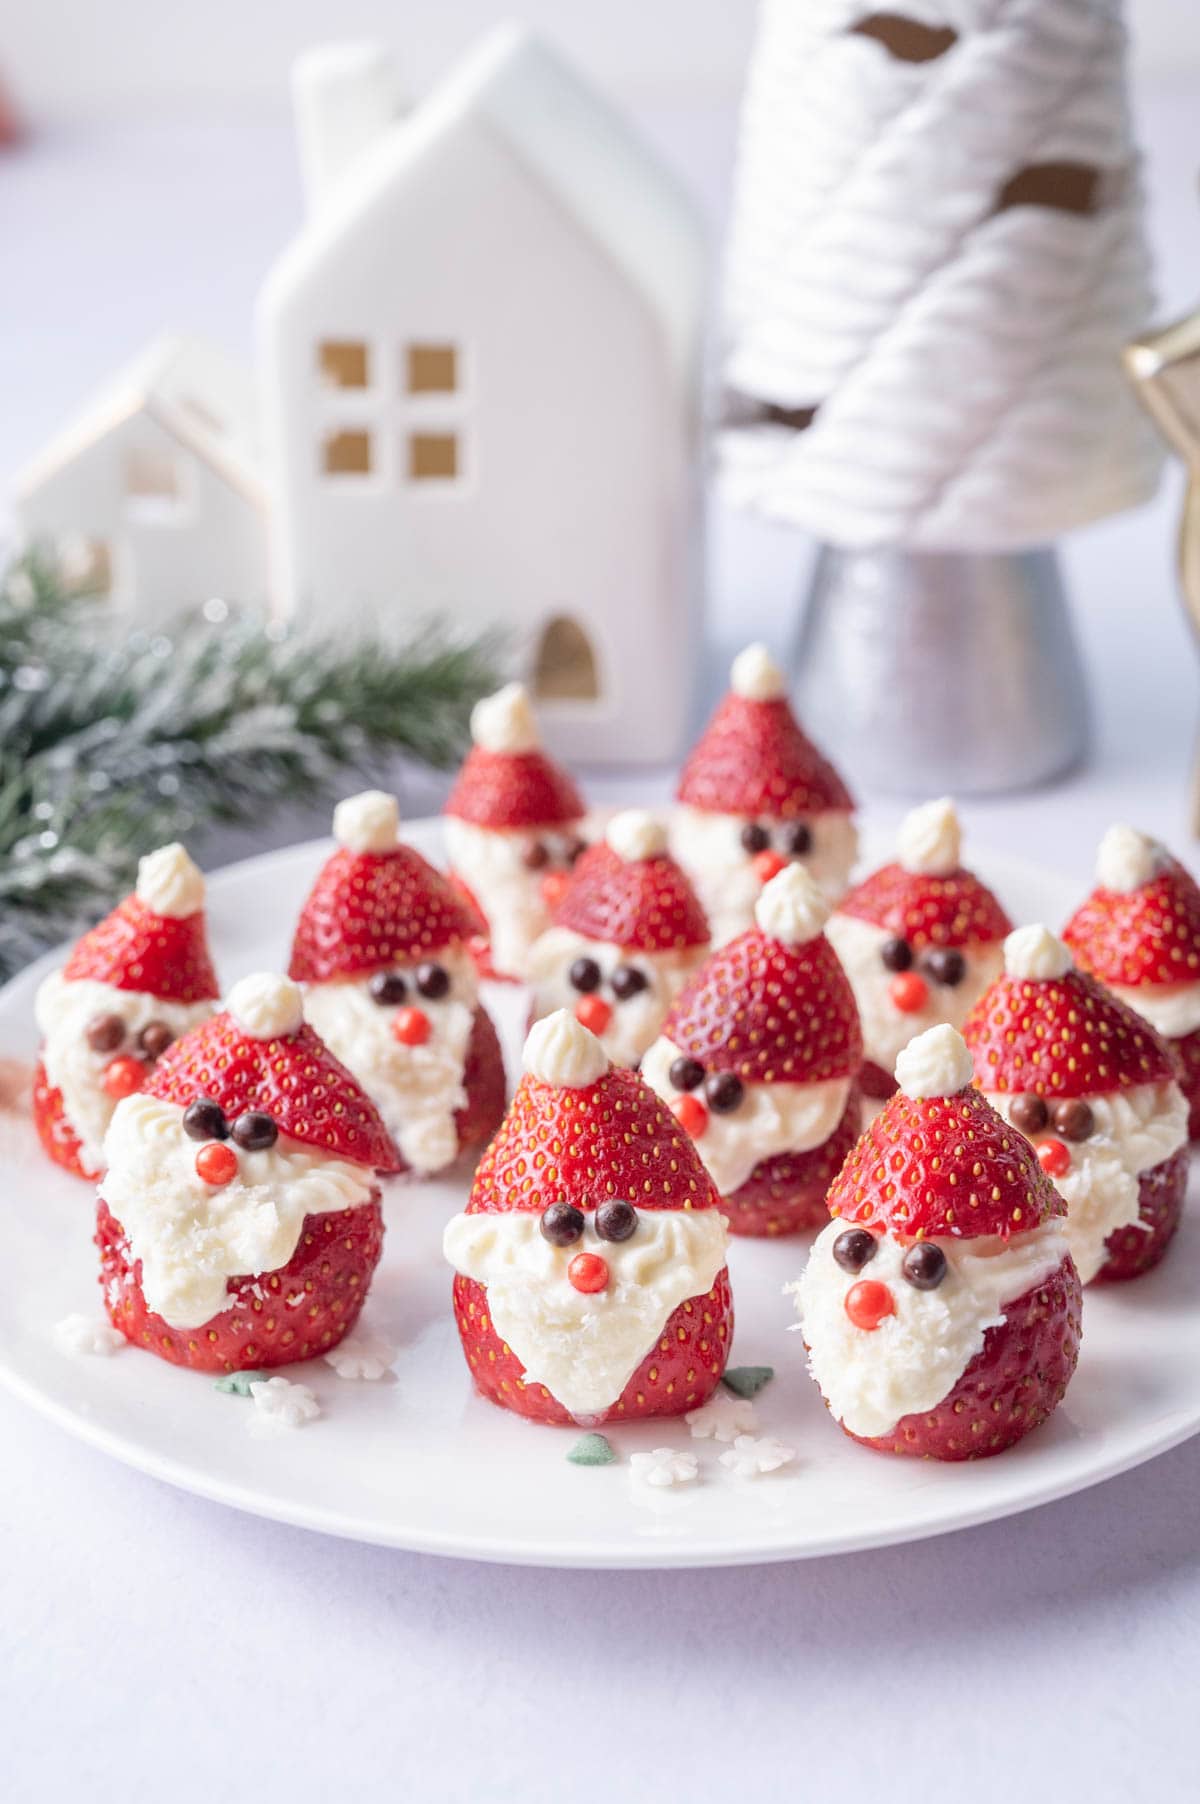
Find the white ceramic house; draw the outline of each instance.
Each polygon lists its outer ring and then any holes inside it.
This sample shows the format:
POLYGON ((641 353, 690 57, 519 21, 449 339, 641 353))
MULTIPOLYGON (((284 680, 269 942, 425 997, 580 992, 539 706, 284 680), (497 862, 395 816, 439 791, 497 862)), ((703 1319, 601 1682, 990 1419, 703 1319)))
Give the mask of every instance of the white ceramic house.
POLYGON ((310 217, 265 284, 259 317, 265 452, 272 491, 271 582, 276 611, 329 624, 357 618, 383 627, 441 613, 468 630, 496 623, 513 633, 518 671, 532 689, 549 742, 579 758, 662 759, 676 751, 686 724, 700 582, 700 361, 707 260, 693 206, 621 119, 534 37, 506 26, 488 38, 417 109, 399 117, 389 64, 371 48, 312 53, 297 69, 296 95, 310 217))
POLYGON ((255 446, 253 381, 249 374, 213 346, 191 339, 164 336, 126 367, 18 478, 15 510, 23 537, 56 547, 70 573, 110 596, 114 609, 153 622, 214 597, 252 604, 266 599, 266 499, 255 446))

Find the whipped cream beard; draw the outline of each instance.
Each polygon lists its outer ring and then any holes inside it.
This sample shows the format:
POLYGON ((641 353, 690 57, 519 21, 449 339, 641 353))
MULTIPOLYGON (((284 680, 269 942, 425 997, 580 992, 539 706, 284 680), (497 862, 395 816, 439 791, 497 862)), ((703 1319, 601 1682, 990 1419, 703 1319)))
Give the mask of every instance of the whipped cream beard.
POLYGON ((448 867, 468 887, 487 920, 494 969, 509 975, 524 977, 531 944, 550 926, 550 911, 543 898, 543 878, 554 870, 568 870, 585 843, 575 823, 550 829, 532 828, 494 829, 480 827, 449 815, 443 821, 448 867))
POLYGON ((446 1225, 444 1255, 457 1272, 484 1285, 494 1328, 524 1367, 526 1385, 542 1385, 581 1423, 599 1416, 615 1404, 641 1362, 654 1347, 673 1311, 687 1300, 707 1294, 726 1262, 727 1232, 725 1218, 715 1209, 635 1210, 638 1224, 626 1240, 615 1242, 596 1235, 593 1214, 586 1212, 584 1234, 566 1246, 555 1246, 542 1235, 539 1212, 458 1214, 446 1225), (568 1265, 582 1251, 600 1255, 609 1270, 609 1280, 603 1291, 585 1295, 567 1278, 568 1265))
POLYGON ((1175 984, 1148 984, 1135 987, 1107 985, 1112 994, 1132 1008, 1161 1035, 1168 1039, 1182 1038, 1200 1028, 1200 982, 1175 984))
MULTIPOLYGON (((1139 1187, 1141 1174, 1164 1162, 1188 1142, 1188 1105, 1177 1083, 1169 1080, 1085 1099, 1093 1123, 1085 1139, 1062 1140, 1070 1152, 1070 1170, 1052 1180, 1068 1206, 1066 1234, 1082 1283, 1089 1283, 1106 1261, 1105 1243, 1116 1230, 1139 1225, 1139 1187)), ((983 1092, 1002 1117, 1036 1147, 1048 1139, 1061 1138, 1051 1120, 1042 1133, 1028 1134, 1012 1118, 1013 1094, 983 1092)))
MULTIPOLYGON (((845 1113, 852 1082, 850 1076, 806 1084, 789 1082, 745 1083, 737 1107, 726 1113, 709 1110, 706 1127, 692 1143, 722 1196, 731 1196, 744 1184, 761 1162, 786 1152, 806 1152, 826 1143, 845 1113)), ((641 1066, 641 1076, 669 1107, 681 1094, 670 1079, 671 1066, 686 1055, 664 1035, 648 1049, 641 1066)))
POLYGON ((965 968, 957 983, 940 981, 922 967, 920 954, 912 965, 925 980, 929 995, 920 1009, 903 1011, 892 1002, 889 988, 896 973, 885 964, 881 952, 895 936, 872 923, 835 911, 827 924, 826 933, 852 985, 862 1027, 865 1059, 892 1074, 897 1057, 910 1040, 934 1025, 946 1023, 960 1030, 977 1001, 1003 969, 1003 941, 978 942, 958 948, 965 968))
POLYGON ((946 1257, 946 1274, 934 1290, 919 1290, 903 1275, 902 1262, 906 1248, 887 1235, 878 1238, 875 1254, 861 1272, 843 1271, 833 1256, 833 1245, 849 1224, 837 1218, 819 1233, 800 1281, 786 1288, 793 1295, 809 1357, 809 1368, 834 1416, 852 1433, 869 1439, 889 1433, 903 1417, 932 1410, 947 1397, 983 1346, 985 1333, 1005 1320, 1005 1309, 1056 1271, 1070 1251, 1062 1220, 1055 1220, 1025 1234, 958 1240, 938 1237, 931 1241, 946 1257), (871 1331, 856 1327, 845 1310, 846 1294, 864 1276, 887 1285, 895 1310, 871 1331))
POLYGON ((573 1010, 583 993, 598 993, 611 1007, 611 1019, 597 1037, 614 1064, 635 1066, 658 1033, 680 990, 708 952, 708 945, 653 953, 634 952, 587 938, 566 928, 552 928, 535 943, 529 960, 529 980, 533 987, 533 1015, 536 1020, 561 1007, 573 1010), (584 989, 572 982, 572 971, 584 959, 599 971, 599 979, 584 989), (622 988, 640 979, 641 987, 627 994, 620 994, 622 988), (622 973, 615 987, 612 980, 619 967, 622 973), (631 972, 637 973, 637 980, 623 976, 631 972))
POLYGON ((844 893, 857 853, 857 832, 852 815, 838 810, 815 814, 802 823, 785 823, 751 816, 716 813, 681 805, 673 811, 670 827, 671 852, 688 875, 709 919, 713 946, 723 944, 754 925, 754 907, 764 885, 753 863, 758 851, 773 850, 804 865, 832 903, 844 893), (798 855, 791 848, 791 836, 802 825, 810 837, 809 849, 798 855), (760 846, 749 829, 759 828, 767 837, 760 846), (754 850, 744 842, 743 834, 751 839, 754 850))
POLYGON ((89 979, 67 980, 57 971, 41 982, 35 1002, 35 1015, 43 1040, 41 1055, 48 1082, 61 1092, 65 1117, 78 1137, 85 1164, 98 1168, 102 1162, 104 1137, 116 1105, 102 1085, 106 1068, 115 1056, 141 1056, 137 1035, 153 1024, 162 1024, 175 1040, 213 1014, 216 1004, 210 1000, 183 1004, 89 979), (114 1023, 100 1048, 90 1043, 89 1034, 102 1020, 114 1023))
POLYGON ((136 1093, 118 1103, 103 1144, 108 1168, 100 1192, 128 1239, 131 1259, 141 1260, 141 1285, 148 1306, 176 1330, 197 1329, 228 1306, 227 1279, 277 1271, 293 1258, 305 1216, 348 1209, 369 1201, 377 1186, 371 1169, 329 1156, 281 1135, 270 1148, 254 1152, 237 1148, 238 1176, 219 1187, 205 1183, 196 1170, 197 1143, 184 1132, 182 1107, 136 1093))
POLYGON ((472 958, 461 945, 453 945, 413 965, 396 964, 368 977, 310 985, 305 992, 304 1017, 361 1083, 375 1103, 407 1164, 420 1174, 432 1174, 453 1162, 458 1152, 457 1113, 466 1107, 465 1066, 478 998, 478 979, 472 958), (400 1008, 418 1008, 431 1024, 428 1037, 422 1044, 404 1044, 392 1031, 400 1008), (424 993, 418 985, 419 972, 428 989, 439 988, 441 980, 427 978, 431 971, 443 972, 447 985, 441 995, 424 993))

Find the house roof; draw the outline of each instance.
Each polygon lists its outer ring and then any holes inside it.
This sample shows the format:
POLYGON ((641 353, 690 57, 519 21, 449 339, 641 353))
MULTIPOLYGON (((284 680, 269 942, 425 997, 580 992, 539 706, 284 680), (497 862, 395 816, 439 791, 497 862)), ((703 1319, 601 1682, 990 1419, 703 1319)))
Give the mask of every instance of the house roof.
POLYGON ((265 311, 324 264, 361 215, 469 116, 485 121, 532 176, 621 269, 661 323, 676 376, 685 387, 693 384, 701 349, 707 278, 706 241, 696 208, 681 186, 623 118, 543 42, 523 27, 505 24, 486 36, 414 110, 387 128, 302 230, 271 273, 262 296, 265 311))
POLYGON ((265 494, 257 443, 254 382, 249 372, 216 346, 183 335, 162 335, 123 367, 17 477, 18 500, 28 497, 59 470, 98 443, 121 422, 144 410, 185 448, 210 465, 218 475, 258 503, 265 494))

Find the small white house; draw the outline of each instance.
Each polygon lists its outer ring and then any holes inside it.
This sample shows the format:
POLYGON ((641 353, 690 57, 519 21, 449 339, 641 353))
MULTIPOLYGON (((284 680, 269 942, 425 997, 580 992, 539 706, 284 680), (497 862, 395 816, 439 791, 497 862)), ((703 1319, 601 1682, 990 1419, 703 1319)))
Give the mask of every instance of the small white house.
POLYGON ((23 537, 55 546, 73 574, 110 597, 115 610, 154 621, 213 597, 260 604, 266 599, 266 499, 255 446, 253 380, 218 349, 193 339, 164 336, 131 363, 17 479, 16 514, 23 537))
POLYGON ((297 69, 296 98, 311 216, 264 286, 259 321, 265 463, 272 495, 271 586, 275 611, 332 624, 358 619, 384 628, 441 613, 470 631, 494 623, 511 630, 549 742, 578 758, 660 759, 677 752, 686 721, 697 634, 701 563, 701 345, 706 276, 704 240, 690 201, 624 122, 534 37, 509 26, 492 35, 415 110, 399 117, 390 66, 372 49, 312 53, 297 69))

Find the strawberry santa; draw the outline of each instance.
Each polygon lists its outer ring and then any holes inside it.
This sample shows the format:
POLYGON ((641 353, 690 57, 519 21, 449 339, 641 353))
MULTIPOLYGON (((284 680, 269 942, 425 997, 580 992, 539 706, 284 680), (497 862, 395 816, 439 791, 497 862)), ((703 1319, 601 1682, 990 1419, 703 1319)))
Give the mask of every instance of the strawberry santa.
POLYGON ((943 1023, 925 1031, 904 1049, 897 1064, 898 1090, 860 1139, 828 1194, 832 1220, 817 1238, 794 1294, 811 1371, 833 1416, 851 1437, 879 1450, 907 1456, 959 1460, 998 1454, 1045 1421, 1060 1401, 1077 1363, 1082 1291, 1065 1232, 1065 1206, 1025 1142, 972 1086, 972 1059, 959 1032, 943 1023))
POLYGON ((852 798, 837 772, 803 733, 787 701, 785 677, 762 644, 751 644, 733 661, 731 687, 687 760, 681 776, 671 834, 672 849, 692 881, 709 920, 714 944, 720 944, 752 926, 755 903, 764 884, 788 862, 801 862, 833 900, 843 891, 855 858, 857 843, 852 798))
POLYGON ((259 1369, 313 1357, 334 1347, 357 1320, 382 1249, 381 1194, 377 1174, 397 1171, 401 1160, 373 1104, 303 1018, 301 990, 285 977, 258 973, 235 984, 224 1010, 172 1045, 144 1088, 118 1103, 105 1139, 106 1169, 96 1213, 102 1284, 109 1319, 128 1339, 172 1363, 207 1371, 259 1369))
POLYGON ((1177 1061, 1181 1085, 1189 1104, 1189 1138, 1200 1139, 1200 886, 1162 845, 1127 825, 1113 825, 1101 840, 1096 869, 1097 887, 1071 918, 1062 937, 1079 964, 1143 1017, 1169 1043, 1177 1061))
POLYGON ((456 1273, 452 1301, 464 1351, 476 1387, 489 1400, 539 1422, 593 1424, 678 1414, 701 1405, 714 1391, 727 1361, 734 1324, 726 1262, 726 1230, 715 1190, 675 1120, 632 1070, 611 1066, 601 1042, 564 1009, 535 1024, 526 1040, 523 1075, 507 1115, 480 1164, 467 1208, 446 1226, 443 1248, 456 1273))
POLYGON ((825 1193, 859 1131, 857 1079, 863 1050, 851 987, 822 931, 829 907, 813 878, 800 866, 792 864, 773 877, 757 898, 755 926, 713 953, 683 990, 643 1063, 643 1076, 683 1125, 718 1190, 734 1233, 773 1235, 801 1231, 826 1220, 825 1193))
POLYGON ((102 1168, 104 1135, 118 1101, 143 1086, 155 1063, 172 1042, 212 1012, 219 992, 206 940, 203 876, 180 844, 170 844, 140 859, 136 890, 79 941, 63 969, 44 979, 34 1005, 42 1042, 34 1083, 34 1120, 48 1156, 73 1174, 94 1180, 102 1168))
POLYGON ((977 1084, 997 1110, 1028 1139, 1068 1205, 1067 1235, 1082 1282, 1134 1278, 1159 1263, 1179 1223, 1187 1180, 1187 1103, 1176 1080, 1172 1052, 1148 1024, 1092 977, 1075 968, 1068 948, 1041 924, 1017 928, 1004 943, 1005 971, 979 1002, 963 1032, 974 1057, 977 1084))
POLYGON ((444 809, 444 833, 452 879, 470 901, 480 933, 479 956, 485 976, 525 978, 530 946, 550 924, 552 910, 562 893, 567 872, 586 847, 581 829, 585 806, 573 781, 544 751, 525 687, 514 682, 477 704, 470 719, 473 743, 444 809))
POLYGON ((305 1015, 338 1058, 342 1059, 377 1105, 398 1146, 405 1169, 425 1176, 445 1168, 466 1147, 490 1135, 503 1113, 505 1089, 502 1057, 492 1020, 478 1002, 478 974, 468 946, 472 925, 467 909, 445 879, 416 850, 400 841, 397 798, 370 790, 340 802, 333 817, 337 849, 322 868, 301 911, 292 946, 288 975, 305 986, 305 1015))
POLYGON ((676 996, 709 949, 708 921, 685 874, 668 854, 665 828, 644 810, 629 810, 612 817, 603 840, 587 850, 575 865, 554 915, 554 925, 534 943, 529 960, 534 1020, 565 1006, 599 1039, 613 1063, 635 1066, 658 1033, 676 996))
POLYGON ((1001 969, 1003 941, 1012 924, 994 894, 961 863, 961 828, 953 802, 944 797, 916 808, 903 820, 897 838, 897 860, 874 872, 843 897, 828 925, 828 935, 853 987, 863 1032, 865 1059, 860 1085, 867 1096, 884 1099, 894 1091, 896 1058, 911 1039, 939 1022, 961 1029, 972 1007, 1001 969))

